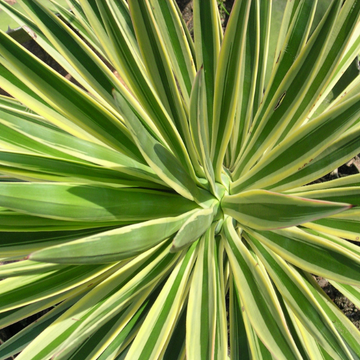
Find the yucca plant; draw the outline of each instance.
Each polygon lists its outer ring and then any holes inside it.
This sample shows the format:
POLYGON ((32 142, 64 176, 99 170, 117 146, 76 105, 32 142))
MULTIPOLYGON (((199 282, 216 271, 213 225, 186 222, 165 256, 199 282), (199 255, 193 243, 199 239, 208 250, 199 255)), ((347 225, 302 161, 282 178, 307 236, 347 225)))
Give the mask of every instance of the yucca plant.
POLYGON ((2 31, 0 35, 0 86, 15 98, 0 97, 0 237, 0 279, 0 323, 2 328, 51 307, 50 311, 0 346, 1 360, 20 352, 18 360, 49 359, 190 359, 360 359, 360 333, 316 283, 314 274, 325 278, 359 307, 360 303, 360 249, 354 244, 360 237, 360 174, 309 185, 360 153, 360 76, 334 97, 333 89, 360 51, 360 0, 332 0, 320 21, 314 21, 318 1, 303 0, 287 1, 273 57, 271 47, 272 1, 235 0, 224 35, 216 0, 193 0, 193 38, 173 0, 68 0, 71 12, 54 2, 58 17, 36 0, 21 0, 22 13, 0 0, 2 10, 8 12, 30 36, 78 82, 74 85, 23 48, 2 31))

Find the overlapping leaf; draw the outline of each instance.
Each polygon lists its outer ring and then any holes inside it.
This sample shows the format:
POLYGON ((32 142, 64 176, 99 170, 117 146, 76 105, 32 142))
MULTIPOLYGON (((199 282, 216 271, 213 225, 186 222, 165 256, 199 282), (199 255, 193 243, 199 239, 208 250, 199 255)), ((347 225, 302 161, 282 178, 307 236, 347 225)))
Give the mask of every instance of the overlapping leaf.
POLYGON ((360 249, 348 240, 360 241, 360 174, 309 185, 359 154, 360 83, 354 60, 360 49, 360 0, 286 1, 235 0, 228 20, 224 18, 226 3, 210 0, 193 0, 193 22, 185 22, 175 0, 67 0, 68 9, 52 0, 54 13, 40 0, 19 0, 21 11, 0 0, 0 8, 13 18, 27 34, 69 74, 65 78, 19 45, 14 34, 0 33, 0 86, 17 99, 0 96, 0 262, 0 329, 53 306, 53 310, 0 346, 0 360, 18 353, 19 360, 118 359, 192 359, 319 359, 354 360, 360 358, 360 334, 315 282, 313 274, 324 277, 359 306, 360 249))

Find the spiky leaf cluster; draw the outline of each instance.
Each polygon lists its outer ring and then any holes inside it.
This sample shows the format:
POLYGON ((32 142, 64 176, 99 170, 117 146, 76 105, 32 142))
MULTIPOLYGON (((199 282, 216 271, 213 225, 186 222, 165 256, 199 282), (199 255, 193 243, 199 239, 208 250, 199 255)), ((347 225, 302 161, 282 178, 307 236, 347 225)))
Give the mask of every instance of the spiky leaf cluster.
POLYGON ((52 1, 52 10, 41 0, 18 0, 19 10, 0 0, 0 8, 12 16, 27 34, 65 69, 76 84, 66 79, 22 47, 9 35, 0 31, 0 85, 15 98, 0 97, 0 260, 7 264, 0 266, 0 327, 4 327, 50 307, 49 313, 0 346, 0 360, 20 352, 18 360, 63 359, 186 359, 191 360, 228 359, 360 359, 360 333, 331 302, 312 276, 322 276, 359 306, 360 302, 360 249, 353 243, 360 240, 360 174, 309 185, 360 153, 360 78, 355 76, 342 87, 343 75, 360 52, 360 0, 332 0, 326 8, 313 0, 287 1, 276 32, 279 1, 236 0, 224 34, 216 0, 193 0, 193 35, 188 29, 174 0, 68 0, 69 10, 52 1))

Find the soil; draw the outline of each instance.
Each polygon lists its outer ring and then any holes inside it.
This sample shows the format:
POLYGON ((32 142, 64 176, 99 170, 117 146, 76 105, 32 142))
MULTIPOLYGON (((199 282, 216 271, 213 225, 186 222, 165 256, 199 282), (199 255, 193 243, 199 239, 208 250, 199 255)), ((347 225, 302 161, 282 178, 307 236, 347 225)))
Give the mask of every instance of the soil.
POLYGON ((321 277, 315 277, 318 283, 324 291, 337 306, 348 318, 360 331, 360 310, 348 299, 344 296, 334 287, 325 279, 321 277))

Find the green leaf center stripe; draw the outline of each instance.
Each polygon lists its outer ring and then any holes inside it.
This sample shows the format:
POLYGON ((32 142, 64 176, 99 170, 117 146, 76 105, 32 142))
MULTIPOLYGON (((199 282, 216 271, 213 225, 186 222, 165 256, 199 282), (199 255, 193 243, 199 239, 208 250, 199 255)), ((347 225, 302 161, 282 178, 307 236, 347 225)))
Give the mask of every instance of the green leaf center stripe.
POLYGON ((0 88, 12 96, 0 95, 0 327, 6 336, 8 326, 20 322, 30 325, 0 345, 0 359, 16 357, 20 360, 70 359, 119 360, 243 360, 360 359, 360 332, 324 291, 318 281, 328 281, 358 306, 360 299, 360 249, 360 178, 359 171, 360 97, 359 92, 360 0, 293 1, 229 0, 48 0, 0 0, 0 88))
POLYGON ((351 205, 340 203, 335 203, 292 196, 285 195, 273 192, 262 190, 250 190, 240 194, 224 196, 222 200, 222 207, 225 214, 232 216, 241 224, 256 229, 271 229, 282 228, 296 225, 325 216, 329 216, 345 210, 351 208, 351 205))

